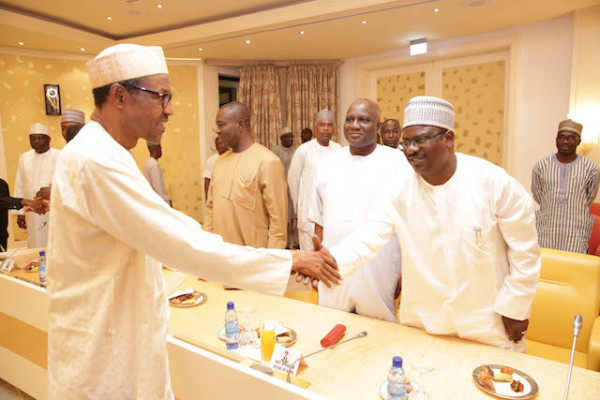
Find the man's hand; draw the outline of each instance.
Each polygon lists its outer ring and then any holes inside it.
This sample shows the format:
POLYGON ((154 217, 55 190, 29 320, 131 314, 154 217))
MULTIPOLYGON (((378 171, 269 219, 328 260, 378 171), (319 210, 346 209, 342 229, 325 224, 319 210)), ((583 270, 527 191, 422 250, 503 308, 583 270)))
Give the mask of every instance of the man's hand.
POLYGON ((17 223, 19 227, 23 229, 27 229, 27 226, 26 219, 25 215, 18 215, 17 219, 17 223))
POLYGON ((29 210, 41 215, 46 213, 48 207, 44 201, 38 199, 34 200, 28 199, 23 199, 22 201, 22 205, 23 205, 29 210))
POLYGON ((331 283, 339 285, 341 282, 341 276, 338 270, 336 261, 325 247, 322 246, 320 241, 317 237, 313 235, 313 242, 315 246, 315 251, 291 251, 293 260, 292 270, 298 274, 297 281, 299 282, 307 277, 311 277, 323 282, 328 287, 332 287, 331 283))
POLYGON ((522 321, 509 318, 502 315, 502 321, 504 325, 505 331, 509 339, 516 343, 520 341, 523 337, 528 327, 529 321, 528 319, 522 321))
POLYGON ((35 196, 36 200, 37 199, 51 200, 50 199, 51 190, 50 187, 43 187, 39 189, 35 196))

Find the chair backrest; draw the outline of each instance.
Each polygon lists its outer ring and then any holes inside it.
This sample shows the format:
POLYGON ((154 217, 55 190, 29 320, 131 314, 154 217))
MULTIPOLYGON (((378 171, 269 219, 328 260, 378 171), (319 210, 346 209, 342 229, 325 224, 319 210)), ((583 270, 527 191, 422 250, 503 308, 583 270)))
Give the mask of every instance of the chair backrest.
POLYGON ((575 315, 580 314, 583 318, 583 325, 578 338, 577 350, 587 353, 592 325, 595 318, 600 314, 600 257, 549 249, 542 249, 542 259, 541 276, 536 295, 533 302, 527 338, 534 341, 565 348, 571 348, 573 336, 572 322, 575 315))
POLYGON ((588 244, 588 253, 594 255, 597 248, 600 244, 600 217, 598 216, 594 216, 595 218, 594 223, 588 244))

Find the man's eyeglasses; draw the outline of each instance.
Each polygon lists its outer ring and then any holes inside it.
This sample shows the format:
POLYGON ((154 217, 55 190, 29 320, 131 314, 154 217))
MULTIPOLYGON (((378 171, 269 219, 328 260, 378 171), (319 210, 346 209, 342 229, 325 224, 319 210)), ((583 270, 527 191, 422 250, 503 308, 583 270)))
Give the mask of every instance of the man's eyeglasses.
POLYGON ((556 138, 560 141, 566 141, 569 143, 576 143, 579 138, 578 136, 574 135, 570 136, 566 136, 559 134, 556 138))
POLYGON ((407 139, 399 143, 402 147, 404 151, 405 150, 412 146, 419 148, 435 138, 448 132, 450 130, 446 130, 431 136, 424 136, 418 137, 414 139, 407 139))
POLYGON ((135 89, 153 94, 157 96, 161 99, 163 109, 167 107, 172 98, 172 93, 166 92, 159 92, 149 89, 146 88, 133 85, 127 85, 130 87, 135 89))

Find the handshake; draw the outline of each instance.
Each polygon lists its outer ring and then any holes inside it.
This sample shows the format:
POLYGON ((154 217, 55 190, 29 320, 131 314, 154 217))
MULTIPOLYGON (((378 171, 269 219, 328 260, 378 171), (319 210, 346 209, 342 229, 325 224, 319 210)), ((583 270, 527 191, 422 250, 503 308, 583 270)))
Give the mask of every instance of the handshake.
MULTIPOLYGON (((50 204, 49 200, 50 194, 50 187, 42 187, 37 193, 34 199, 22 199, 21 203, 24 208, 24 212, 33 212, 42 215, 50 211, 50 204)), ((19 215, 17 219, 17 223, 20 228, 25 229, 27 228, 27 224, 26 220, 25 215, 19 215)))
POLYGON ((318 237, 314 234, 312 238, 315 251, 308 251, 292 250, 293 263, 292 268, 292 275, 297 273, 296 281, 299 282, 303 280, 305 285, 312 284, 315 289, 319 281, 331 288, 333 284, 340 285, 342 280, 336 261, 326 248, 322 246, 318 237))

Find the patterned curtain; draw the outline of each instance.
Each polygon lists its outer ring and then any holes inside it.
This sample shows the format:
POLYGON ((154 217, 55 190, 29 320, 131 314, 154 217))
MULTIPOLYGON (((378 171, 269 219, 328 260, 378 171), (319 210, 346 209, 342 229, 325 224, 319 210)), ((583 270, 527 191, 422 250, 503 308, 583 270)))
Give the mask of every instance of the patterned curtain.
MULTIPOLYGON (((286 125, 292 129, 296 138, 296 143, 300 143, 300 133, 303 128, 309 128, 314 129, 314 118, 319 111, 326 108, 334 113, 336 126, 338 119, 338 64, 301 64, 289 66, 287 70, 287 102, 286 125)), ((335 139, 338 133, 336 129, 335 139)))
POLYGON ((248 65, 241 68, 240 82, 238 94, 238 99, 242 102, 249 108, 251 115, 251 128, 257 142, 270 149, 278 144, 283 125, 281 115, 281 104, 280 85, 277 72, 275 66, 271 65, 248 65))

